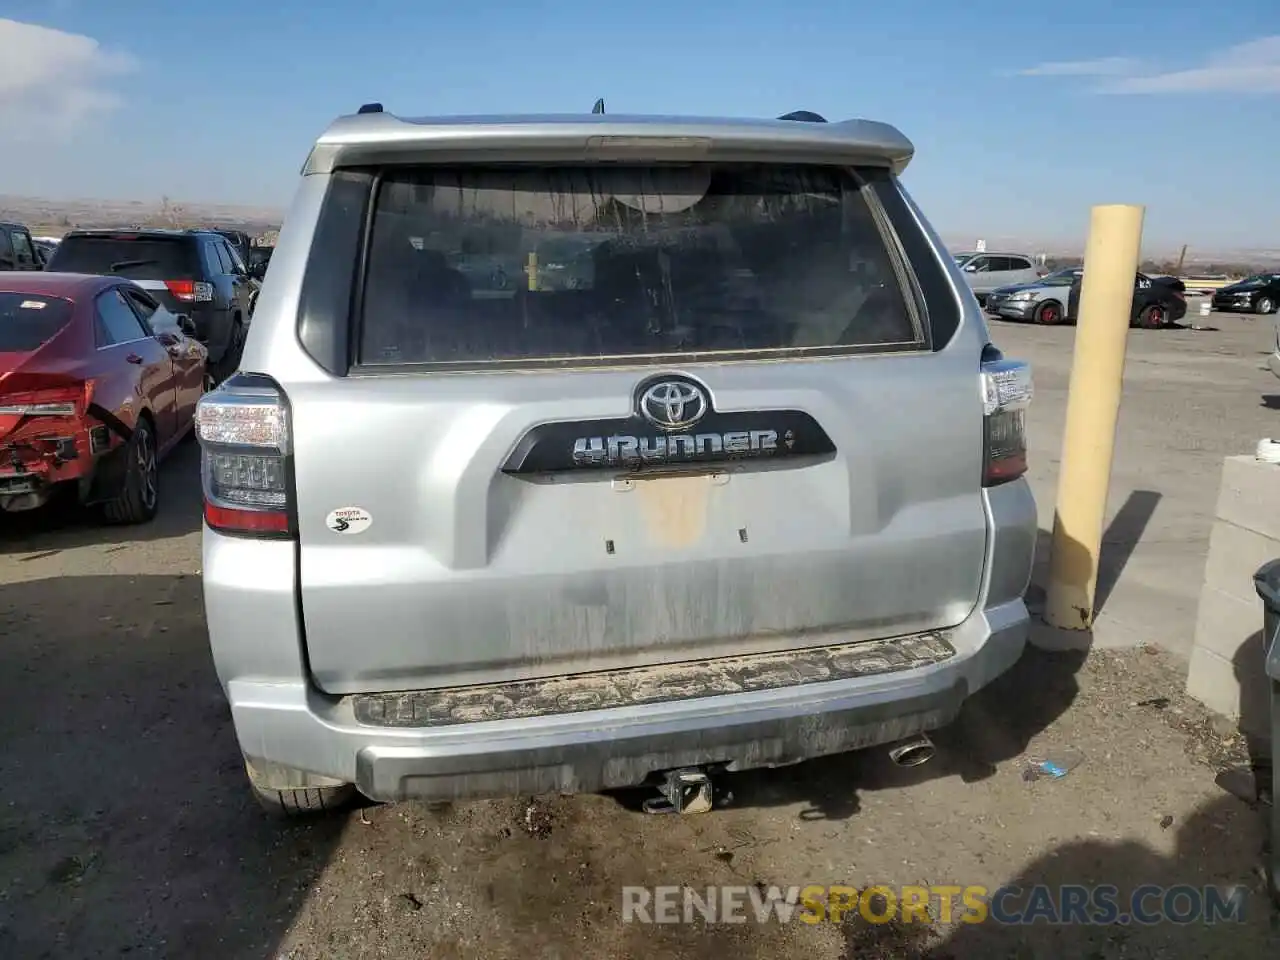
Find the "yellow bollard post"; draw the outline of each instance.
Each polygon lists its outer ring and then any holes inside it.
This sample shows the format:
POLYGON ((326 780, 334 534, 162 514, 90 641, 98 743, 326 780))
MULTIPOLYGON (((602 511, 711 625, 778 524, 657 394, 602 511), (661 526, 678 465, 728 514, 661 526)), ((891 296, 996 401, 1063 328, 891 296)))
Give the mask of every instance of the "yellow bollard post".
POLYGON ((1141 242, 1144 208, 1136 205, 1103 205, 1092 208, 1069 387, 1044 620, 1051 626, 1069 630, 1089 630, 1093 623, 1099 557, 1104 525, 1133 296, 1141 242))
POLYGON ((536 252, 530 252, 527 256, 525 271, 527 275, 527 287, 529 291, 538 291, 538 258, 536 252))

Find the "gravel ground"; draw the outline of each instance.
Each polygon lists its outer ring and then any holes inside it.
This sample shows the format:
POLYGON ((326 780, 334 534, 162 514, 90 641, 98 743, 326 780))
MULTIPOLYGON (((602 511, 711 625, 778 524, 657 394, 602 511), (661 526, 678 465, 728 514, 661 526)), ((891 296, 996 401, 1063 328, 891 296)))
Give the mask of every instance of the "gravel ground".
MULTIPOLYGON (((374 807, 303 824, 266 820, 248 795, 226 709, 209 662, 200 604, 198 511, 194 451, 185 449, 165 468, 165 511, 142 531, 104 530, 72 513, 0 520, 0 743, 0 957, 169 957, 196 958, 573 957, 1044 958, 1275 957, 1280 946, 1260 890, 1263 813, 1215 785, 1217 769, 1243 758, 1245 745, 1230 727, 1183 698, 1184 663, 1155 646, 1077 654, 1028 653, 1013 672, 970 703, 960 723, 937 738, 940 755, 924 767, 902 771, 876 751, 726 778, 719 810, 689 819, 646 816, 631 795, 507 799, 434 807, 411 803, 374 807), (645 925, 622 920, 623 886, 1008 884, 1244 884, 1250 890, 1242 925, 1089 926, 835 923, 645 925), (1028 757, 1083 758, 1062 780, 1025 780, 1028 757)), ((1130 371, 1152 379, 1127 405, 1117 463, 1118 483, 1162 493, 1155 521, 1110 540, 1113 597, 1139 627, 1143 569, 1155 574, 1163 536, 1187 556, 1201 550, 1214 491, 1187 484, 1226 452, 1251 448, 1262 428, 1264 331, 1257 322, 1227 317, 1211 332, 1139 332, 1131 346, 1130 371), (1178 384, 1178 444, 1160 443, 1170 409, 1159 399, 1170 382, 1178 384), (1146 470, 1156 446, 1175 468, 1164 477, 1146 470)), ((1037 362, 1040 424, 1058 423, 1071 331, 999 326, 1000 345, 1037 362)), ((1033 482, 1051 490, 1053 465, 1041 461, 1033 482)))

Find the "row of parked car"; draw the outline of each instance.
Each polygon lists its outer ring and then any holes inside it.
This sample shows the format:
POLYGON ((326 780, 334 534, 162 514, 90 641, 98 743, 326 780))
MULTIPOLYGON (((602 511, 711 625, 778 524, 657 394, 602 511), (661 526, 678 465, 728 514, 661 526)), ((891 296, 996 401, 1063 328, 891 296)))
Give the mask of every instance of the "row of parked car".
POLYGON ((1212 306, 1214 310, 1239 313, 1246 312, 1266 315, 1275 313, 1280 305, 1280 273, 1262 273, 1247 277, 1237 282, 1221 288, 1214 293, 1212 300, 1212 306))
MULTIPOLYGON (((991 316, 1004 319, 1030 321, 1051 325, 1074 320, 1082 273, 1079 267, 1071 267, 1049 272, 1039 269, 1028 255, 980 252, 959 254, 955 258, 972 290, 991 316)), ((1135 326, 1155 328, 1176 323, 1186 314, 1186 287, 1182 280, 1167 276, 1152 277, 1139 273, 1135 277, 1135 290, 1131 321, 1135 326)), ((1269 272, 1252 275, 1216 290, 1211 301, 1213 311, 1270 315, 1280 309, 1280 273, 1269 272)))
POLYGON ((184 438, 192 436, 196 402, 237 367, 267 261, 245 262, 252 249, 246 235, 210 230, 114 229, 73 231, 43 249, 21 224, 0 225, 0 513, 38 509, 60 493, 100 509, 105 520, 117 523, 143 523, 155 516, 159 501, 158 462, 184 438))
MULTIPOLYGON (((962 273, 990 316, 1008 320, 1031 321, 1045 325, 1054 325, 1074 321, 1078 315, 1078 306, 1083 270, 1076 266, 1049 272, 1038 269, 1030 256, 1015 254, 991 254, 985 253, 958 254, 956 259, 962 273)), ((1154 277, 1136 273, 1130 324, 1140 327, 1154 329, 1174 324, 1184 318, 1187 308, 1185 283, 1174 277, 1154 277)))

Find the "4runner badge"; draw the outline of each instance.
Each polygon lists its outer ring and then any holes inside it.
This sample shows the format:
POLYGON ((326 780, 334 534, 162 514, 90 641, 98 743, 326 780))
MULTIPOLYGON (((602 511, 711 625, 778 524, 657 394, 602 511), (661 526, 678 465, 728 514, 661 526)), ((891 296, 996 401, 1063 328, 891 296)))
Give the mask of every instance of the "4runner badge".
POLYGON ((692 377, 673 373, 644 378, 633 389, 630 415, 598 419, 547 422, 536 425, 519 439, 502 466, 505 473, 517 474, 555 473, 568 471, 678 467, 743 460, 826 456, 836 451, 831 439, 807 411, 777 408, 717 411, 710 390, 692 377))

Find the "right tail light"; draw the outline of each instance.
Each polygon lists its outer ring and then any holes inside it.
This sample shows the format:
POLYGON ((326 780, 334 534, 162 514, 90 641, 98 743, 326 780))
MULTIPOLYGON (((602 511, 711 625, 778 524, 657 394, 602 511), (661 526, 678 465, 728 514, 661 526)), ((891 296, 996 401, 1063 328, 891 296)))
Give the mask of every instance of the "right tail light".
POLYGON ((261 538, 292 539, 297 535, 293 491, 289 409, 282 390, 267 377, 237 374, 198 401, 195 424, 201 447, 201 465, 205 523, 213 530, 229 535, 261 538))
POLYGON ((93 380, 71 380, 64 376, 19 370, 4 379, 4 389, 0 394, 0 416, 33 417, 76 417, 85 415, 92 402, 95 385, 93 380))
POLYGON ((1033 394, 1031 368, 1026 362, 1006 359, 993 349, 981 364, 981 376, 984 422, 983 486, 991 487, 1022 477, 1027 469, 1025 414, 1033 394))

